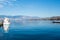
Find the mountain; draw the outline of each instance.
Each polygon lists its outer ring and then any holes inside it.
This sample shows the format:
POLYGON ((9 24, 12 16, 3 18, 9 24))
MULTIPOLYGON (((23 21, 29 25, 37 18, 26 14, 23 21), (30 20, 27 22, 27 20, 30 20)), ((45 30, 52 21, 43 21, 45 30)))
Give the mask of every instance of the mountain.
POLYGON ((33 16, 35 17, 29 16, 24 16, 20 15, 16 16, 12 16, 0 15, 0 19, 6 17, 7 17, 14 20, 16 19, 17 20, 21 20, 19 19, 26 20, 60 20, 60 16, 59 16, 47 17, 43 18, 37 17, 33 16))
POLYGON ((8 17, 9 18, 18 18, 23 16, 12 16, 0 15, 0 18, 8 17))

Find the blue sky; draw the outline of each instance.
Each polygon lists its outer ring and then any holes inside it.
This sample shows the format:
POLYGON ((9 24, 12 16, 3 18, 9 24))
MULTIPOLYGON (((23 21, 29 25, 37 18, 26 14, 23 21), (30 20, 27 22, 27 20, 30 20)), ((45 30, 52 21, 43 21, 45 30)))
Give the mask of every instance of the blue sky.
POLYGON ((60 0, 0 0, 0 15, 14 15, 12 16, 17 15, 21 15, 30 16, 34 16, 45 17, 56 16, 60 16, 60 0))

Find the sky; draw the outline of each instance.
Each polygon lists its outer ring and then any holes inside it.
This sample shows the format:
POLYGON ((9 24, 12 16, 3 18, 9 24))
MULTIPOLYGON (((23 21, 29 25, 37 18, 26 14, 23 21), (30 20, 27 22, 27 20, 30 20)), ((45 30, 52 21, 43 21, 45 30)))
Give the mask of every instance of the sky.
POLYGON ((18 15, 30 16, 34 16, 45 17, 58 16, 60 16, 60 0, 0 0, 0 15, 9 15, 13 16, 18 15))

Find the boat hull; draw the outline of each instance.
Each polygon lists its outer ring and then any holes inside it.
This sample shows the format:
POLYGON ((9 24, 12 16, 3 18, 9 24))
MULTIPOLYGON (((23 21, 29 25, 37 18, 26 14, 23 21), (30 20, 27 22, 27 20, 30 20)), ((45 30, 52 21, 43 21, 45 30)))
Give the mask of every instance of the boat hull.
POLYGON ((60 22, 52 22, 55 23, 60 23, 60 22))

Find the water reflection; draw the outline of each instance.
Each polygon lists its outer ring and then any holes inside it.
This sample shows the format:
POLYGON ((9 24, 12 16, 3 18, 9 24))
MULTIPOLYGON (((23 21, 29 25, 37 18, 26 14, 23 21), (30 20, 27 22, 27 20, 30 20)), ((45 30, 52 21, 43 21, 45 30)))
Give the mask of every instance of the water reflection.
POLYGON ((60 24, 54 24, 48 21, 38 21, 39 22, 31 21, 31 22, 30 21, 24 21, 24 22, 10 22, 12 24, 4 25, 3 30, 2 29, 0 29, 0 37, 2 40, 18 40, 19 39, 19 40, 52 40, 56 38, 60 39, 59 37, 60 37, 60 24), (4 31, 3 31, 4 30, 4 31))
POLYGON ((9 27, 10 24, 4 24, 3 26, 4 32, 8 33, 9 27))

